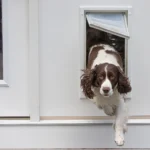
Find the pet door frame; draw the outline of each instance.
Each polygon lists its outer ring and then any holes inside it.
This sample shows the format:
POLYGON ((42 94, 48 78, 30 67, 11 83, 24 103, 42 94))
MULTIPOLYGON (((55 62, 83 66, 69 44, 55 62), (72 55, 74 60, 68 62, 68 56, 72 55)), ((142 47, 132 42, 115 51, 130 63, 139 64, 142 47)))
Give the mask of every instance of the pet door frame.
MULTIPOLYGON (((80 35, 80 44, 79 42, 80 48, 80 70, 85 69, 86 67, 86 13, 118 13, 124 13, 126 16, 127 26, 128 24, 128 16, 132 14, 132 6, 80 6, 80 31, 79 29, 80 35)), ((129 76, 128 69, 128 39, 125 38, 125 61, 124 59, 125 66, 124 70, 126 75, 129 76)), ((83 93, 79 85, 79 95, 80 99, 86 99, 86 98, 83 93)), ((126 95, 126 99, 131 99, 131 93, 129 93, 126 95)), ((81 70, 80 72, 80 76, 81 76, 83 72, 81 70)))

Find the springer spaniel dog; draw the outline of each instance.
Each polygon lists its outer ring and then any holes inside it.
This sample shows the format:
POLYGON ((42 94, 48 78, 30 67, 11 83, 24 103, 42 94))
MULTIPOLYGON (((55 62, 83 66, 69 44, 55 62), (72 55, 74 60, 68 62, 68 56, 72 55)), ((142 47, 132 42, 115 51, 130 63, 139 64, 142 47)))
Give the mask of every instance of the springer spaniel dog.
POLYGON ((83 90, 84 95, 89 99, 93 99, 98 107, 104 111, 106 115, 112 116, 116 116, 115 123, 114 122, 115 136, 115 141, 118 146, 122 146, 124 143, 124 134, 127 129, 127 124, 126 126, 128 116, 127 114, 126 105, 124 97, 125 94, 131 91, 131 88, 130 83, 128 79, 125 75, 123 71, 123 62, 120 55, 119 54, 112 46, 105 44, 98 44, 91 47, 89 52, 87 65, 87 69, 83 70, 84 74, 81 76, 81 86, 83 90))

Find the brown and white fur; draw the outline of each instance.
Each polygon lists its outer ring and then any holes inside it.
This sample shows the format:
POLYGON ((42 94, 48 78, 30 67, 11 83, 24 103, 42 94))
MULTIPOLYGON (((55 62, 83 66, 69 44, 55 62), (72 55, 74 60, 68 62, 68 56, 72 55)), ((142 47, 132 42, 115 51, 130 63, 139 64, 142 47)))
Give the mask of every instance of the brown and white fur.
POLYGON ((100 45, 95 45, 90 48, 90 52, 89 52, 87 69, 83 70, 84 72, 81 78, 81 86, 86 97, 94 100, 96 104, 99 108, 103 109, 106 114, 111 116, 115 115, 116 117, 114 125, 115 133, 115 140, 116 144, 120 146, 124 144, 124 134, 127 128, 127 116, 128 118, 126 107, 126 103, 124 99, 124 95, 132 90, 128 79, 125 75, 123 71, 123 63, 121 58, 118 52, 112 47, 108 45, 104 44, 98 44, 100 45))

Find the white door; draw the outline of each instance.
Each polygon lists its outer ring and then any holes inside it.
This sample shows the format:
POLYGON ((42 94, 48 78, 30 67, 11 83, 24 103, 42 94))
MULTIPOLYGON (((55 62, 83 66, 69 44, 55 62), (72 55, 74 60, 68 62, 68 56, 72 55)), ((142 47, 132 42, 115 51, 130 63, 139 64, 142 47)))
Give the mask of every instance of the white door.
POLYGON ((144 42, 149 43, 149 34, 146 33, 149 31, 149 25, 150 23, 146 16, 150 12, 146 4, 150 3, 146 1, 144 3, 140 2, 136 2, 128 0, 112 0, 100 0, 94 1, 90 0, 82 1, 78 0, 74 1, 66 0, 61 1, 57 0, 50 1, 48 0, 39 0, 39 16, 40 60, 40 82, 41 116, 101 116, 105 115, 87 100, 82 100, 79 95, 80 87, 80 70, 83 69, 81 64, 84 64, 84 59, 85 49, 79 45, 81 40, 84 45, 84 37, 81 33, 81 21, 86 18, 83 13, 81 8, 88 8, 89 10, 96 9, 100 11, 106 7, 106 13, 110 9, 116 10, 120 7, 123 11, 124 8, 128 10, 128 24, 130 35, 131 36, 128 43, 128 64, 127 68, 131 82, 133 90, 131 94, 130 111, 130 115, 135 116, 141 116, 150 114, 149 103, 150 92, 149 91, 149 73, 148 69, 149 59, 149 52, 146 46, 141 41, 144 37, 144 42), (144 92, 143 89, 141 86, 144 87, 144 92), (127 9, 132 8, 129 10, 127 9))
POLYGON ((2 32, 1 36, 2 42, 1 55, 0 53, 1 58, 0 61, 1 59, 0 66, 1 64, 0 72, 1 76, 0 77, 0 117, 5 116, 29 116, 28 97, 28 70, 28 16, 28 1, 26 0, 1 0, 2 6, 1 4, 2 14, 1 22, 2 26, 2 32))

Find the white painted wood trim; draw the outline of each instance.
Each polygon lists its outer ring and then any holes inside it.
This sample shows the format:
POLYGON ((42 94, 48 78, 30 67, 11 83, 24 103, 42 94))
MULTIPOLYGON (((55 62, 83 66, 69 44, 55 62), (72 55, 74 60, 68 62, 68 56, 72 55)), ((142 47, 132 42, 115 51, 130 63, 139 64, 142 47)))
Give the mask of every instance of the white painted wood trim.
POLYGON ((8 28, 8 18, 9 20, 8 13, 8 0, 2 0, 2 34, 3 32, 2 36, 3 35, 2 39, 3 45, 3 80, 0 80, 0 87, 8 87, 8 83, 9 81, 8 82, 9 71, 8 73, 9 69, 9 56, 8 58, 9 49, 8 45, 9 45, 8 28))
MULTIPOLYGON (((80 23, 79 28, 80 26, 79 31, 80 34, 79 35, 80 41, 79 39, 80 44, 79 42, 80 48, 80 76, 81 76, 83 72, 81 70, 85 68, 86 66, 86 30, 85 25, 86 27, 86 21, 85 21, 86 19, 84 11, 84 10, 85 9, 80 7, 80 23)), ((79 98, 81 99, 85 99, 85 97, 83 93, 81 88, 80 87, 80 81, 79 83, 79 88, 78 86, 79 90, 79 98)))
MULTIPOLYGON (((24 125, 29 126, 33 125, 36 126, 53 125, 98 125, 109 124, 113 124, 113 120, 46 120, 38 121, 22 120, 0 120, 0 126, 7 125, 24 125)), ((140 125, 150 125, 150 119, 130 119, 129 121, 128 119, 128 124, 131 125, 137 125, 135 124, 140 125)))
POLYGON ((109 150, 112 148, 116 148, 115 150, 118 148, 122 150, 125 148, 129 148, 133 150, 140 148, 143 150, 146 148, 149 150, 150 146, 149 138, 150 132, 150 126, 148 125, 132 125, 128 126, 129 128, 128 132, 125 135, 125 142, 124 146, 120 147, 117 146, 114 141, 114 131, 112 127, 112 125, 92 125, 88 126, 84 125, 80 126, 47 126, 49 125, 43 126, 7 126, 3 125, 5 126, 0 126, 0 130, 1 134, 0 139, 0 145, 1 149, 11 149, 16 150, 21 148, 25 150, 26 149, 34 149, 34 150, 38 148, 41 150, 44 148, 47 150, 50 150, 50 148, 53 150, 61 150, 57 148, 59 148, 67 150, 74 150, 78 148, 88 148, 88 150, 100 150, 101 147, 103 150, 107 148, 109 150))
POLYGON ((39 1, 37 0, 31 0, 27 1, 29 2, 29 65, 28 63, 29 67, 29 93, 30 109, 30 117, 31 121, 39 121, 39 85, 39 39, 38 35, 39 27, 39 1))
POLYGON ((0 87, 9 87, 8 82, 5 82, 5 80, 0 80, 0 87))
POLYGON ((83 13, 83 16, 85 12, 129 12, 127 13, 132 14, 132 6, 80 6, 80 14, 82 15, 83 13))

